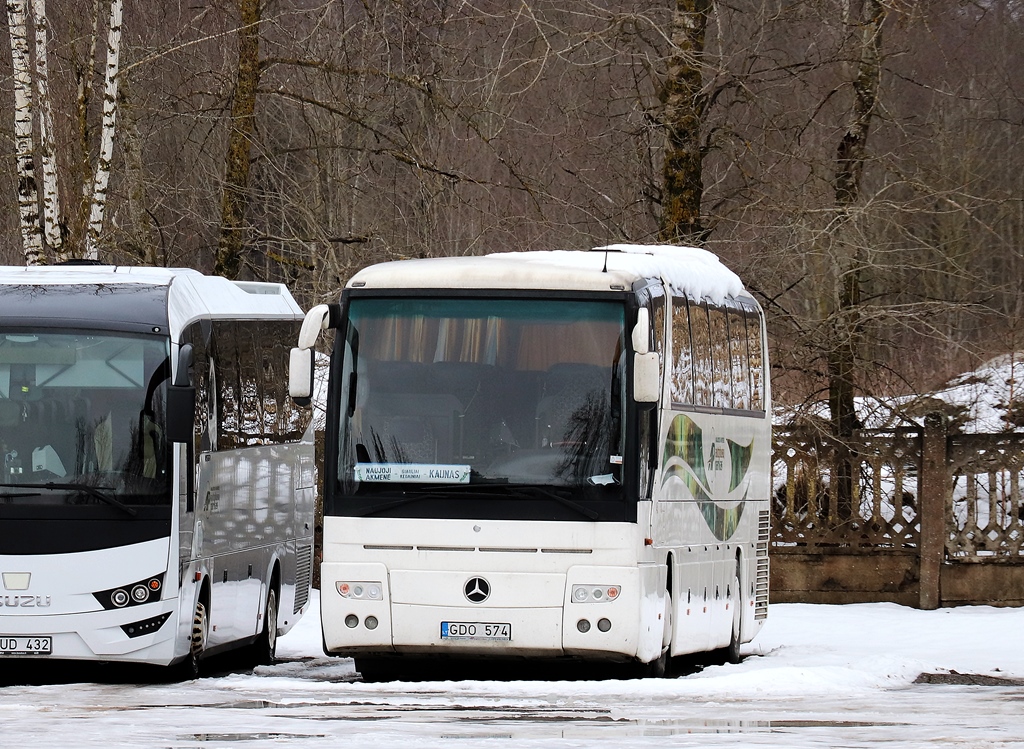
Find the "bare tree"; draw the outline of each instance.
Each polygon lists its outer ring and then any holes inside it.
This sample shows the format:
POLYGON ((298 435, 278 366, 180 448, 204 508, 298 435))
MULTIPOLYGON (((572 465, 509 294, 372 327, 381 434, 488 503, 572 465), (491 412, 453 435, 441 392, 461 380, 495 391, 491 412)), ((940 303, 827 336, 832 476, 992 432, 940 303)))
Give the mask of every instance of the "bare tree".
POLYGON ((39 112, 38 124, 40 145, 39 152, 43 178, 43 198, 42 205, 43 227, 47 247, 59 261, 64 259, 62 221, 57 169, 52 103, 49 91, 49 67, 48 62, 49 26, 45 0, 32 0, 32 13, 35 30, 35 67, 36 101, 39 112))
POLYGON ((863 0, 863 17, 858 25, 859 37, 859 59, 853 84, 854 100, 849 122, 837 148, 834 184, 837 215, 828 229, 829 239, 834 243, 837 265, 835 272, 838 288, 833 317, 834 327, 827 357, 829 385, 829 405, 833 430, 836 435, 849 436, 858 425, 855 403, 855 376, 861 332, 860 309, 862 302, 862 276, 866 263, 864 245, 850 228, 850 212, 856 210, 860 199, 871 121, 876 112, 881 74, 881 52, 882 28, 887 13, 881 0, 863 0))
POLYGON ((117 115, 123 5, 123 0, 111 0, 108 30, 104 83, 102 122, 98 157, 96 161, 88 226, 83 257, 94 260, 98 259, 100 239, 103 229, 115 135, 117 115))
POLYGON ((666 135, 663 162, 663 186, 661 200, 660 238, 667 242, 702 243, 706 238, 701 219, 701 206, 704 189, 702 175, 703 148, 702 132, 705 121, 706 96, 704 91, 703 68, 706 29, 713 6, 712 0, 676 0, 671 23, 671 49, 661 93, 663 108, 661 116, 666 135))
POLYGON ((250 157, 255 130, 255 110, 261 70, 259 55, 260 25, 261 15, 260 0, 237 0, 239 16, 237 75, 233 94, 221 212, 220 235, 214 272, 229 278, 238 278, 245 239, 245 221, 249 200, 250 157))
POLYGON ((26 265, 36 265, 43 257, 42 237, 39 219, 39 199, 36 181, 32 114, 33 106, 31 68, 28 38, 28 9, 25 0, 7 0, 7 12, 11 43, 14 74, 14 126, 18 181, 18 196, 23 255, 26 265))

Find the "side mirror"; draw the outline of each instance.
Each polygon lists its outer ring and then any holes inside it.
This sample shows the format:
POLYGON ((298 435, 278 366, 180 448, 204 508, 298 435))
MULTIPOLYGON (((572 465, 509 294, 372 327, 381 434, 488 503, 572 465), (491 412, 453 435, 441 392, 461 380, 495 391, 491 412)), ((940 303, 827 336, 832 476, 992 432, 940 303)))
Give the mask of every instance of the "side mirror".
POLYGON ((193 348, 191 344, 184 344, 179 350, 178 360, 173 382, 168 388, 167 394, 165 435, 171 442, 189 442, 192 438, 195 419, 196 392, 190 381, 189 372, 194 360, 193 348))
POLYGON ((309 405, 313 391, 314 353, 313 349, 321 331, 329 327, 331 315, 329 305, 322 304, 311 308, 304 318, 298 337, 297 347, 291 349, 289 364, 289 393, 296 404, 303 407, 309 405))
POLYGON ((642 307, 638 310, 637 317, 637 321, 631 333, 631 339, 634 352, 638 354, 647 354, 649 351, 650 329, 650 320, 648 308, 642 307))
POLYGON ((656 352, 634 354, 633 381, 633 396, 635 401, 639 403, 655 404, 659 402, 661 397, 660 378, 660 359, 656 352))
POLYGON ((303 407, 308 406, 311 400, 313 385, 314 359, 314 350, 295 347, 290 350, 289 371, 289 393, 296 404, 303 407))

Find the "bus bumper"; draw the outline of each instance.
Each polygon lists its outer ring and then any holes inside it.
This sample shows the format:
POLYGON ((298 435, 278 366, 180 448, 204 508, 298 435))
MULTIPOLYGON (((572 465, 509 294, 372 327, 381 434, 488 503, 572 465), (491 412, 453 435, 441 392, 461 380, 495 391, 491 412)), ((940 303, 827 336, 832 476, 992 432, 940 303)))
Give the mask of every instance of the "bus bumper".
POLYGON ((330 654, 354 656, 389 654, 547 658, 570 657, 599 660, 630 660, 649 650, 660 652, 661 628, 648 637, 640 623, 645 602, 641 600, 639 570, 625 567, 572 567, 563 573, 488 571, 477 574, 447 571, 391 570, 378 563, 323 563, 321 604, 325 650, 330 654), (466 589, 476 577, 486 580, 489 595, 477 604, 467 600, 466 589), (590 595, 585 603, 573 600, 573 591, 580 587, 604 592, 599 600, 590 595), (605 594, 610 587, 617 587, 617 595, 611 599, 605 594), (644 640, 656 638, 657 644, 649 648, 644 640))

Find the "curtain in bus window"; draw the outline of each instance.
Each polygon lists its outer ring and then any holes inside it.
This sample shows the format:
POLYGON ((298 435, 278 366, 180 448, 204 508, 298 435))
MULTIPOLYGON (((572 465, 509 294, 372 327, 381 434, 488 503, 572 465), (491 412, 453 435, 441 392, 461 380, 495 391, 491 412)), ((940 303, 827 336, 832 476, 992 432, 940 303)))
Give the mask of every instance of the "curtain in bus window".
POLYGON ((764 375, 763 368, 763 358, 761 340, 761 320, 759 312, 753 306, 745 306, 746 327, 750 382, 750 408, 756 410, 764 410, 763 379, 764 375))
POLYGON ((706 302, 690 305, 690 324, 693 358, 693 404, 709 406, 714 405, 714 396, 713 391, 714 373, 711 346, 711 333, 706 302))
POLYGON ((746 334, 744 316, 742 310, 729 308, 728 312, 733 408, 746 410, 750 408, 750 391, 746 334))
POLYGON ((371 358, 384 361, 428 362, 432 359, 437 337, 437 319, 427 319, 424 315, 411 315, 406 317, 389 316, 367 319, 363 340, 369 344, 371 358))
POLYGON ((689 404, 694 402, 693 385, 694 378, 692 349, 689 316, 686 298, 673 298, 672 325, 672 359, 671 398, 673 402, 678 403, 689 404))
POLYGON ((368 342, 366 352, 369 358, 380 361, 401 361, 417 363, 442 362, 473 362, 494 364, 498 356, 504 328, 503 321, 495 317, 463 318, 448 317, 436 318, 421 315, 411 315, 406 317, 392 316, 367 319, 362 326, 362 338, 368 342))
POLYGON ((472 362, 488 364, 494 364, 497 360, 500 336, 504 326, 498 318, 488 317, 486 318, 444 318, 440 320, 436 344, 433 358, 433 362, 472 362))

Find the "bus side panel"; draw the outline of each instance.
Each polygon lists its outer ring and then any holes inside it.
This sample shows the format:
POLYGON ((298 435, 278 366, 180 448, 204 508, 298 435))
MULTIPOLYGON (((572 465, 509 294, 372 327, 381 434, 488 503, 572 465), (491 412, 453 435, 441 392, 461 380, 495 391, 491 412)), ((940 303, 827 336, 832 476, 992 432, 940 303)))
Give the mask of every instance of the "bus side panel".
POLYGON ((677 655, 725 647, 729 644, 735 605, 741 610, 741 641, 749 641, 761 627, 753 622, 752 589, 760 513, 766 504, 769 488, 770 431, 767 419, 747 416, 666 410, 662 411, 660 464, 655 483, 651 534, 656 548, 675 559, 673 635, 672 654, 677 655), (733 584, 738 558, 741 578, 738 591, 733 584))

